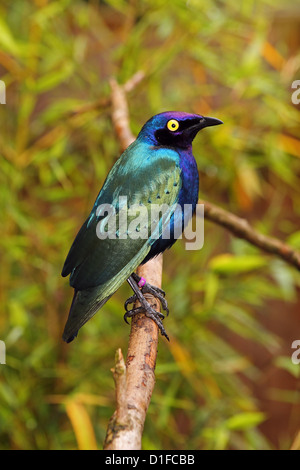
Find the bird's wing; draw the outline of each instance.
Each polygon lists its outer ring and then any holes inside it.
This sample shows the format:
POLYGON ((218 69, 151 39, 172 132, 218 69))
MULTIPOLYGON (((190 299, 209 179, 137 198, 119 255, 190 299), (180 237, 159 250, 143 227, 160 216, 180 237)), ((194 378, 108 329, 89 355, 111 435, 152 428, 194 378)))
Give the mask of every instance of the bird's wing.
POLYGON ((135 222, 137 216, 132 215, 128 217, 128 234, 118 232, 118 224, 122 216, 122 198, 127 198, 127 203, 129 207, 141 205, 148 208, 151 203, 168 205, 170 209, 165 214, 165 219, 160 214, 154 224, 156 229, 156 235, 162 231, 176 206, 181 185, 181 172, 178 159, 178 155, 175 151, 166 149, 155 151, 141 145, 133 144, 122 155, 111 170, 97 198, 90 216, 83 225, 75 239, 65 262, 62 273, 63 277, 70 274, 70 285, 79 291, 99 286, 97 297, 98 301, 111 295, 128 277, 143 260, 149 251, 153 242, 153 227, 149 221, 150 213, 140 216, 139 228, 135 222), (100 233, 105 224, 105 217, 97 215, 99 208, 102 204, 109 204, 115 208, 116 216, 116 238, 99 239, 96 230, 100 233), (141 229, 143 237, 138 237, 141 229), (145 235, 145 226, 149 226, 145 235))

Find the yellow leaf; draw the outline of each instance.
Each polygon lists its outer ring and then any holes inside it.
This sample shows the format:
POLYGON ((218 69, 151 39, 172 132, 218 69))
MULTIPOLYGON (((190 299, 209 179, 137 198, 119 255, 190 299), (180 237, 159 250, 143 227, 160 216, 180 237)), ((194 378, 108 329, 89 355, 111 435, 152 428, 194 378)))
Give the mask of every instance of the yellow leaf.
POLYGON ((300 140, 297 139, 293 137, 282 134, 280 134, 279 137, 279 144, 282 149, 286 152, 290 154, 300 158, 300 140))
POLYGON ((93 427, 89 416, 84 406, 76 401, 69 400, 66 404, 66 411, 68 416, 70 420, 75 434, 78 445, 79 450, 97 450, 97 445, 93 427))
POLYGON ((285 60, 281 54, 277 51, 277 49, 267 41, 266 41, 263 47, 262 54, 265 59, 273 68, 277 70, 281 70, 285 64, 285 60))

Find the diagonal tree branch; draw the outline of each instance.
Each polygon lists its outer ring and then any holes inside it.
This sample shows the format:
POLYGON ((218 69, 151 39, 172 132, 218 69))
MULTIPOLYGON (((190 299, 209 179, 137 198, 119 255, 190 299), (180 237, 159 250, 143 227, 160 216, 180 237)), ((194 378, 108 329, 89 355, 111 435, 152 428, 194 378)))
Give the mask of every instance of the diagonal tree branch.
POLYGON ((300 271, 300 253, 287 244, 276 238, 264 235, 252 228, 248 221, 237 216, 209 202, 199 199, 198 204, 204 204, 204 215, 205 219, 209 220, 229 230, 232 234, 247 241, 253 245, 268 253, 275 255, 296 268, 300 271))
MULTIPOLYGON (((143 79, 145 75, 143 71, 138 71, 120 88, 120 92, 118 95, 117 87, 118 85, 114 79, 111 80, 111 88, 114 90, 110 97, 102 98, 94 102, 85 104, 81 106, 64 116, 64 119, 69 118, 86 113, 87 112, 96 110, 100 109, 104 109, 112 105, 114 109, 113 112, 118 112, 118 110, 127 110, 127 104, 121 108, 119 105, 118 100, 122 99, 121 94, 126 102, 126 94, 133 90, 143 79), (114 105, 117 104, 117 107, 114 105)), ((118 126, 118 122, 113 118, 114 124, 118 126)), ((126 131, 130 127, 126 126, 126 131)), ((134 136, 131 136, 133 139, 134 141, 134 136)))

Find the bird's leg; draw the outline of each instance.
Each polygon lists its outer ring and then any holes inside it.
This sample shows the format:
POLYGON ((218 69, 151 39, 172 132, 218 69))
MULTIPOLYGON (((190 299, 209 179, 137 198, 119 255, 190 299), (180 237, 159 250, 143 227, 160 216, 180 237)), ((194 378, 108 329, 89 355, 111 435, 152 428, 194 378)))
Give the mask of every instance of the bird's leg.
MULTIPOLYGON (((150 294, 157 298, 160 302, 163 309, 166 313, 167 317, 169 313, 168 304, 165 298, 165 291, 164 291, 158 287, 154 286, 150 284, 143 278, 139 276, 135 273, 134 272, 131 276, 136 282, 139 288, 140 287, 141 288, 141 292, 144 294, 150 294)), ((128 311, 127 307, 128 305, 129 304, 134 303, 137 299, 136 293, 135 295, 134 295, 127 299, 124 305, 126 311, 128 311)))
POLYGON ((135 278, 131 275, 127 280, 130 286, 133 290, 135 294, 126 301, 125 306, 126 312, 124 316, 124 320, 128 323, 127 319, 139 313, 144 313, 156 323, 160 330, 162 335, 166 337, 169 341, 169 338, 166 332, 162 323, 162 319, 164 318, 164 315, 156 311, 145 298, 137 283, 135 278), (142 307, 135 308, 127 312, 127 307, 128 303, 135 302, 137 299, 140 303, 142 307))

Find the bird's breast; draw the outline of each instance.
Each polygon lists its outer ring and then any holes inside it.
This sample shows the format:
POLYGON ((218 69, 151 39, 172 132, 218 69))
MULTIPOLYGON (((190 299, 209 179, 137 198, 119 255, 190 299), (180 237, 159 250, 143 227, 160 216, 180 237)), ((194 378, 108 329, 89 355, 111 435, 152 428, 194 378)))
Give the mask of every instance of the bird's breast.
POLYGON ((180 153, 180 161, 181 175, 182 185, 180 190, 178 203, 182 206, 191 204, 193 209, 192 212, 194 213, 198 199, 199 187, 199 178, 197 165, 194 157, 191 151, 186 151, 180 153))

